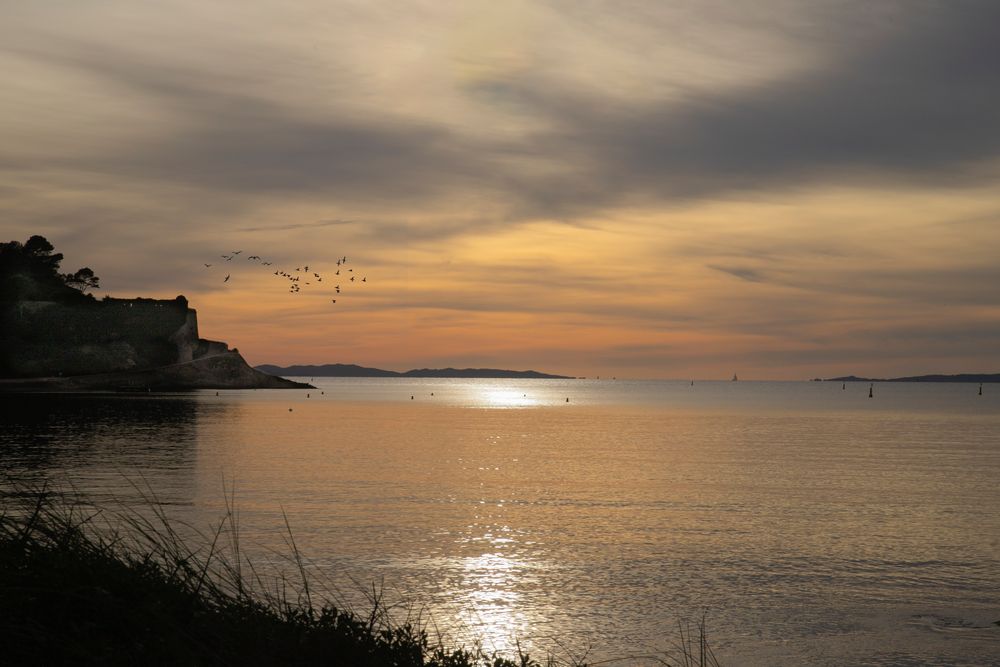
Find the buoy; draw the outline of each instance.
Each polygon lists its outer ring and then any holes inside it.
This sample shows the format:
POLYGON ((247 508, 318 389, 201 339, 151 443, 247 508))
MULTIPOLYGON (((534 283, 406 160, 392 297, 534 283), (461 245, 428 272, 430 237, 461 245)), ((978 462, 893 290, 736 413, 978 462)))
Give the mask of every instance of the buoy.
POLYGON ((983 395, 982 388, 982 383, 980 383, 979 388, 978 396, 979 395, 983 395))
POLYGON ((325 395, 325 391, 321 391, 321 395, 325 395))
POLYGON ((846 390, 846 383, 843 383, 842 386, 842 390, 846 390))
POLYGON ((291 412, 294 410, 291 408, 289 408, 288 411, 291 412))
POLYGON ((565 400, 566 403, 569 403, 570 401, 571 400, 567 397, 565 400))
POLYGON ((411 400, 414 400, 414 395, 411 395, 411 400))
POLYGON ((870 385, 869 394, 869 398, 872 398, 873 396, 873 385, 870 385))
POLYGON ((307 398, 310 398, 311 396, 308 392, 307 394, 307 398))
POLYGON ((215 395, 218 396, 219 396, 219 392, 217 391, 215 395))

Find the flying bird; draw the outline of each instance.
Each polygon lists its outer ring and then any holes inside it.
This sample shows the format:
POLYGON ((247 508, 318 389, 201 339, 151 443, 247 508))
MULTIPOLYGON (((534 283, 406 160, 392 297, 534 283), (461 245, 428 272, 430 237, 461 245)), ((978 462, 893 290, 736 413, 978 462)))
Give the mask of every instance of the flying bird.
POLYGON ((213 265, 211 264, 205 263, 204 266, 206 267, 210 267, 213 265))
POLYGON ((224 284, 226 281, 227 283, 230 278, 230 274, 227 274, 227 275, 224 280, 224 284))
POLYGON ((234 256, 239 254, 243 251, 241 250, 237 250, 239 251, 232 251, 232 253, 234 256))

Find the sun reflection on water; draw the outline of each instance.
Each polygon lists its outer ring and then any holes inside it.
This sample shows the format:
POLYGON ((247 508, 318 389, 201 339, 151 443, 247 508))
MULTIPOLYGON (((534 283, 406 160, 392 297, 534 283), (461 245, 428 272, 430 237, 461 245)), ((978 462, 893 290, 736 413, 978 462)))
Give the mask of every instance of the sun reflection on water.
POLYGON ((498 551, 462 559, 463 584, 462 607, 463 623, 476 629, 478 636, 482 639, 487 650, 508 653, 515 650, 517 638, 526 636, 530 625, 529 620, 521 608, 522 601, 519 589, 528 566, 525 562, 508 557, 498 551))
POLYGON ((524 407, 532 407, 542 404, 537 398, 529 397, 526 393, 509 389, 503 389, 495 387, 484 387, 479 389, 479 397, 484 405, 491 407, 503 408, 524 407))

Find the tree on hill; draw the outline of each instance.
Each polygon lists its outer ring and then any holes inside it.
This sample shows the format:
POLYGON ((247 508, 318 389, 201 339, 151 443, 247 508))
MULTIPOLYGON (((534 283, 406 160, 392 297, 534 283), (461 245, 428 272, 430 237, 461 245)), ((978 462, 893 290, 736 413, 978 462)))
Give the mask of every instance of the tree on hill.
POLYGON ((65 284, 84 293, 89 289, 99 289, 99 279, 89 267, 84 267, 72 274, 64 274, 63 277, 65 284))
POLYGON ((54 252, 54 247, 44 236, 33 235, 23 244, 17 241, 0 243, 0 301, 32 300, 68 300, 83 297, 88 289, 99 289, 99 279, 90 268, 84 267, 74 273, 60 274, 59 269, 64 254, 54 252))

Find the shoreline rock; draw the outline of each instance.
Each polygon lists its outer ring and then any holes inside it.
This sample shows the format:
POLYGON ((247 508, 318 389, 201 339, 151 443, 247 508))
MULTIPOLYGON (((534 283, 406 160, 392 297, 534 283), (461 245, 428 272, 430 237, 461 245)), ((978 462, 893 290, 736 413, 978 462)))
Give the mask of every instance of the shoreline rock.
POLYGON ((203 389, 250 389, 263 388, 286 389, 302 389, 315 388, 311 385, 267 374, 250 367, 237 351, 230 350, 184 362, 154 368, 72 376, 5 379, 0 380, 0 392, 63 393, 98 391, 131 392, 162 391, 181 391, 203 389))

